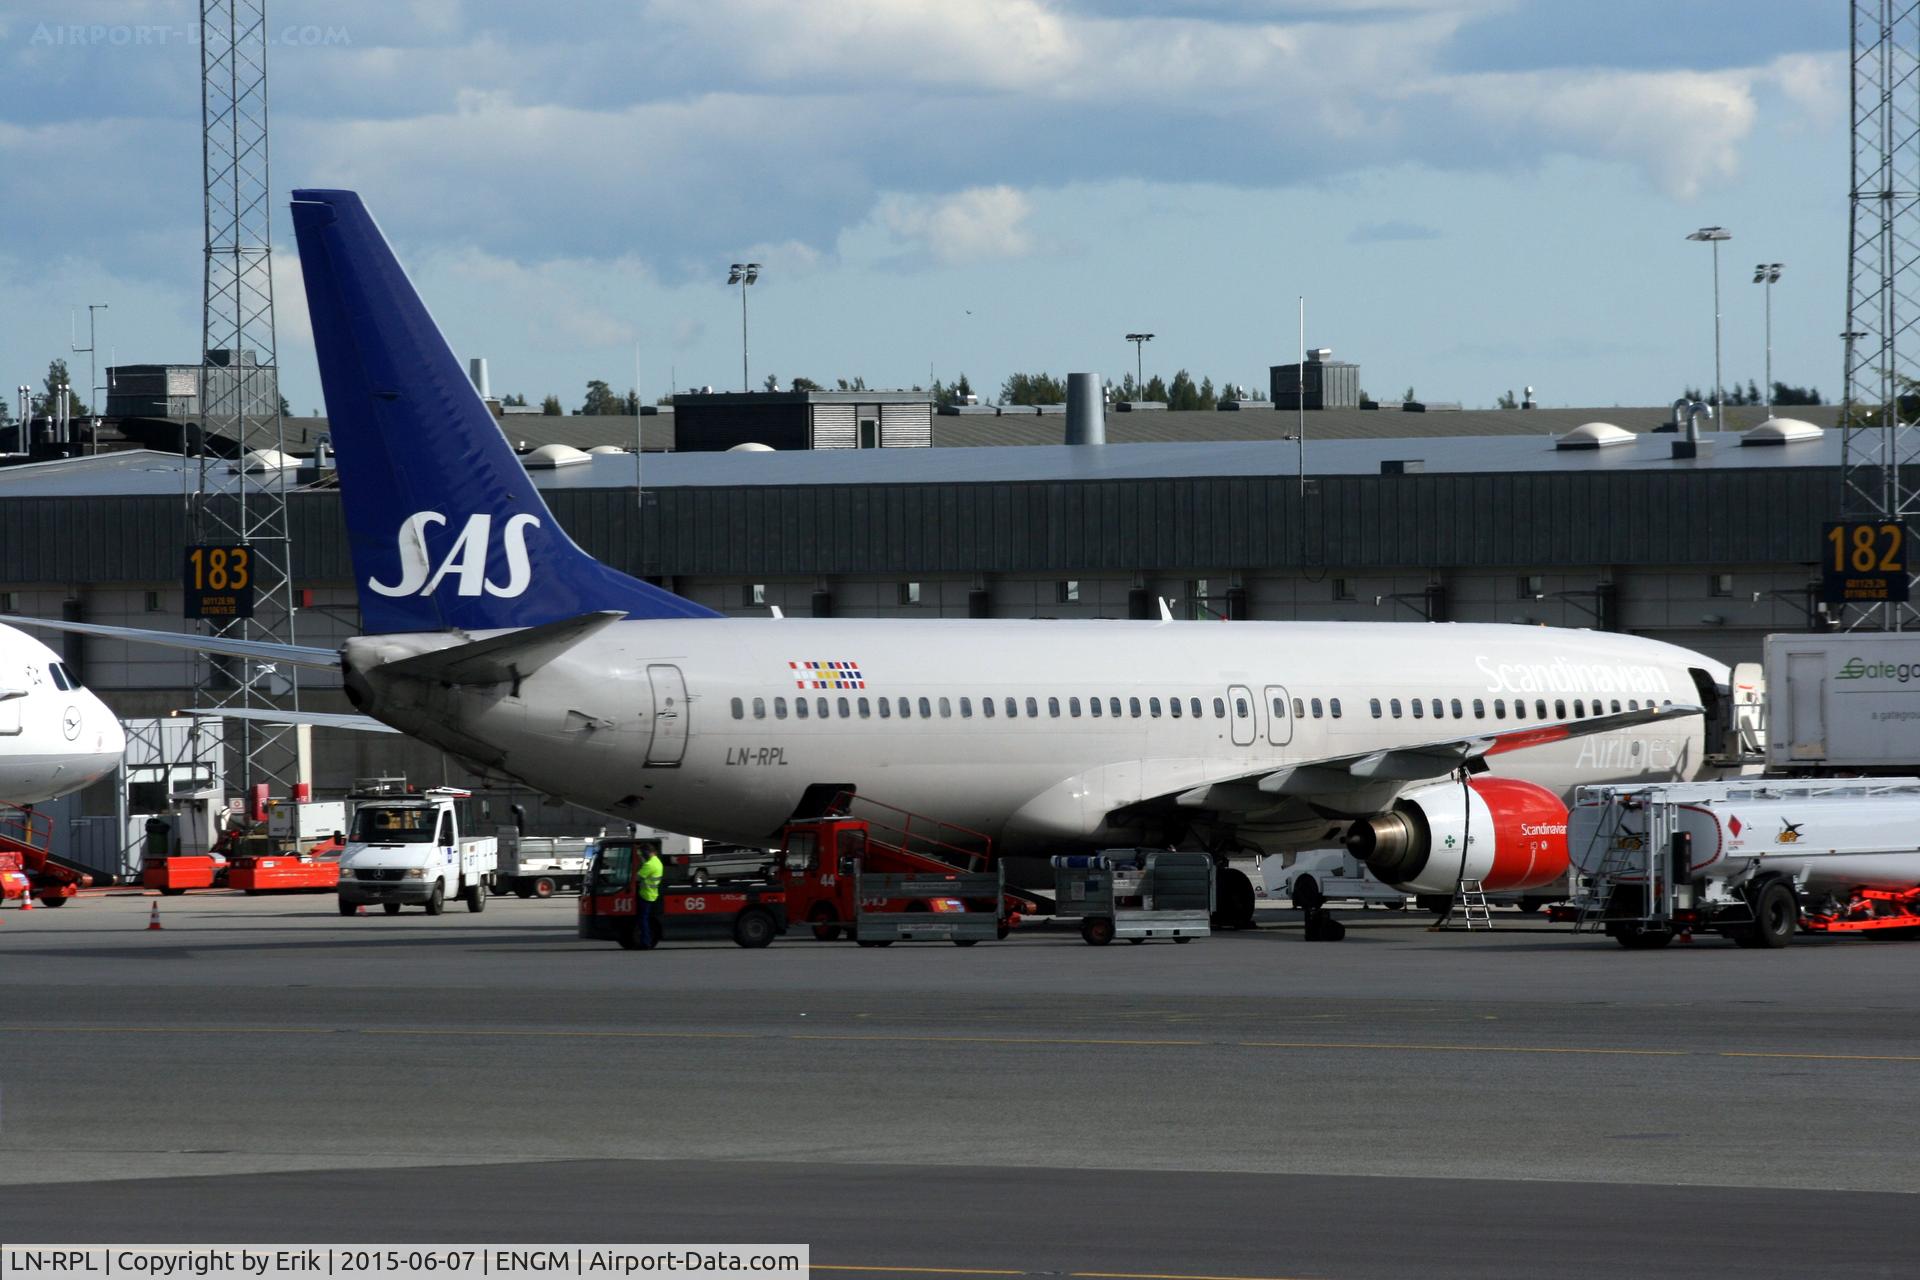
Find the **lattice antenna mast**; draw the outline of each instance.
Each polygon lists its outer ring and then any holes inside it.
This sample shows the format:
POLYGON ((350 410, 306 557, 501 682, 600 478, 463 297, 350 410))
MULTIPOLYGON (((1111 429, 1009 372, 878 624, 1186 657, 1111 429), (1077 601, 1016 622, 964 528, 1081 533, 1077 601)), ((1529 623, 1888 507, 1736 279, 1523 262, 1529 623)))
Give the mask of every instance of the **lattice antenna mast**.
MULTIPOLYGON (((186 499, 192 545, 202 548, 242 548, 247 553, 238 567, 223 557, 221 580, 214 580, 212 564, 202 562, 203 585, 252 597, 231 616, 208 616, 203 623, 212 634, 284 643, 295 641, 286 471, 274 464, 284 459, 284 428, 278 384, 271 259, 266 0, 200 0, 205 246, 203 289, 203 341, 199 399, 202 433, 186 499), (222 440, 237 445, 238 469, 208 451, 222 440)), ((199 691, 205 706, 282 710, 298 708, 296 669, 253 660, 210 659, 199 691)), ((229 754, 245 784, 268 783, 285 795, 299 768, 298 736, 289 728, 238 720, 229 734, 229 754)))
MULTIPOLYGON (((1851 164, 1850 243, 1843 413, 1842 514, 1851 519, 1912 522, 1920 507, 1920 307, 1920 272, 1914 268, 1920 249, 1920 0, 1853 0, 1851 16, 1851 164)), ((1848 627, 1899 630, 1920 622, 1920 614, 1910 602, 1850 606, 1846 621, 1848 627)))

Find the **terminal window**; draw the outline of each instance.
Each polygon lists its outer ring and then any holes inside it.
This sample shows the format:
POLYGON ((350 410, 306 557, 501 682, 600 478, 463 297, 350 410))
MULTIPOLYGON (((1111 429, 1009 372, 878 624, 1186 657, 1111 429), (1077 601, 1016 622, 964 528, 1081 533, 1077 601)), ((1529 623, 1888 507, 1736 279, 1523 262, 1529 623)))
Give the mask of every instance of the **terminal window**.
POLYGON ((1521 599, 1532 599, 1544 595, 1545 589, 1543 575, 1520 575, 1517 580, 1517 597, 1521 599))
POLYGON ((1080 601, 1080 584, 1078 580, 1063 580, 1056 583, 1056 602, 1061 604, 1076 603, 1080 601))
POLYGON ((899 594, 899 603, 903 606, 918 606, 921 602, 921 583, 914 581, 900 583, 899 594))
POLYGON ((1709 589, 1710 596, 1719 597, 1729 597, 1733 594, 1734 586, 1734 575, 1730 573, 1717 573, 1710 576, 1709 589))

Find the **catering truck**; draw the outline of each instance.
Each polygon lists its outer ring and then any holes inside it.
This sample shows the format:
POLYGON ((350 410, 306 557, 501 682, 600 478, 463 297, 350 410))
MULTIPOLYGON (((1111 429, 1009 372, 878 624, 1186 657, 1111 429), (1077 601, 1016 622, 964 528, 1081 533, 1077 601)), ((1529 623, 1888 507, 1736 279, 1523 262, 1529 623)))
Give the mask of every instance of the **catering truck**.
POLYGON ((1843 773, 1920 774, 1920 632, 1839 632, 1825 634, 1775 634, 1765 639, 1764 665, 1767 694, 1766 760, 1768 773, 1806 775, 1843 773))
POLYGON ((406 905, 422 906, 429 915, 440 915, 450 898, 462 899, 471 913, 485 909, 487 879, 498 869, 498 838, 468 836, 463 825, 460 803, 472 793, 458 788, 437 788, 416 794, 382 795, 358 803, 339 862, 338 901, 340 915, 355 915, 361 906, 378 903, 387 914, 397 914, 406 905))
POLYGON ((1576 881, 1575 897, 1557 916, 1574 921, 1578 929, 1604 932, 1629 949, 1653 949, 1695 933, 1715 933, 1745 947, 1783 948, 1798 931, 1819 934, 1873 933, 1883 937, 1920 937, 1920 778, 1798 779, 1753 778, 1736 781, 1580 787, 1569 816, 1567 843, 1576 881))

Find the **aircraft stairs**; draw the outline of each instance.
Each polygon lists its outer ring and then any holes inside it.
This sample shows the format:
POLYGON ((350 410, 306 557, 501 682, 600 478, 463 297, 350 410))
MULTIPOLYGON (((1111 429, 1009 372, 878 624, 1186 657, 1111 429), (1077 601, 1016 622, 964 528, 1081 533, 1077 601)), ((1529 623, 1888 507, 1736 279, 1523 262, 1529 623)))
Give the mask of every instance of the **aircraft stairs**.
POLYGON ((1458 882, 1455 893, 1450 900, 1447 913, 1435 928, 1448 929, 1455 927, 1455 921, 1459 920, 1459 927, 1469 930, 1493 928, 1490 905, 1486 896, 1482 880, 1475 878, 1463 878, 1458 882))

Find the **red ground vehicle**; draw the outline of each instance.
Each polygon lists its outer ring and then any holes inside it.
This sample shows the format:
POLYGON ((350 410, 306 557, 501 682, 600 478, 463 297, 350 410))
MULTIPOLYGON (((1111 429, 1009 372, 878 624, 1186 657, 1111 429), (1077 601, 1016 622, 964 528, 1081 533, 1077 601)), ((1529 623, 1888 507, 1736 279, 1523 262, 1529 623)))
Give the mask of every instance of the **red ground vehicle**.
MULTIPOLYGON (((661 887, 661 928, 651 942, 727 938, 744 948, 763 948, 788 930, 786 894, 777 882, 758 880, 697 886, 669 873, 661 887)), ((585 940, 614 941, 628 950, 643 948, 639 928, 637 874, 646 849, 659 854, 661 841, 650 838, 622 838, 601 840, 582 890, 578 911, 578 935, 585 940)))
MULTIPOLYGON (((881 874, 937 876, 988 870, 993 858, 991 838, 982 833, 921 817, 850 793, 834 802, 835 814, 788 823, 776 868, 786 889, 786 907, 792 920, 809 924, 816 939, 831 942, 851 933, 860 905, 855 898, 854 868, 881 874), (846 812, 858 805, 860 817, 846 812)), ((937 898, 866 903, 867 911, 931 912, 996 909, 994 904, 937 898)), ((1012 895, 1005 895, 998 907, 1002 938, 1031 905, 1012 895)))
POLYGON ((93 882, 91 875, 62 862, 51 851, 51 821, 46 815, 29 808, 0 805, 0 897, 10 898, 31 895, 47 907, 58 907, 93 882))

